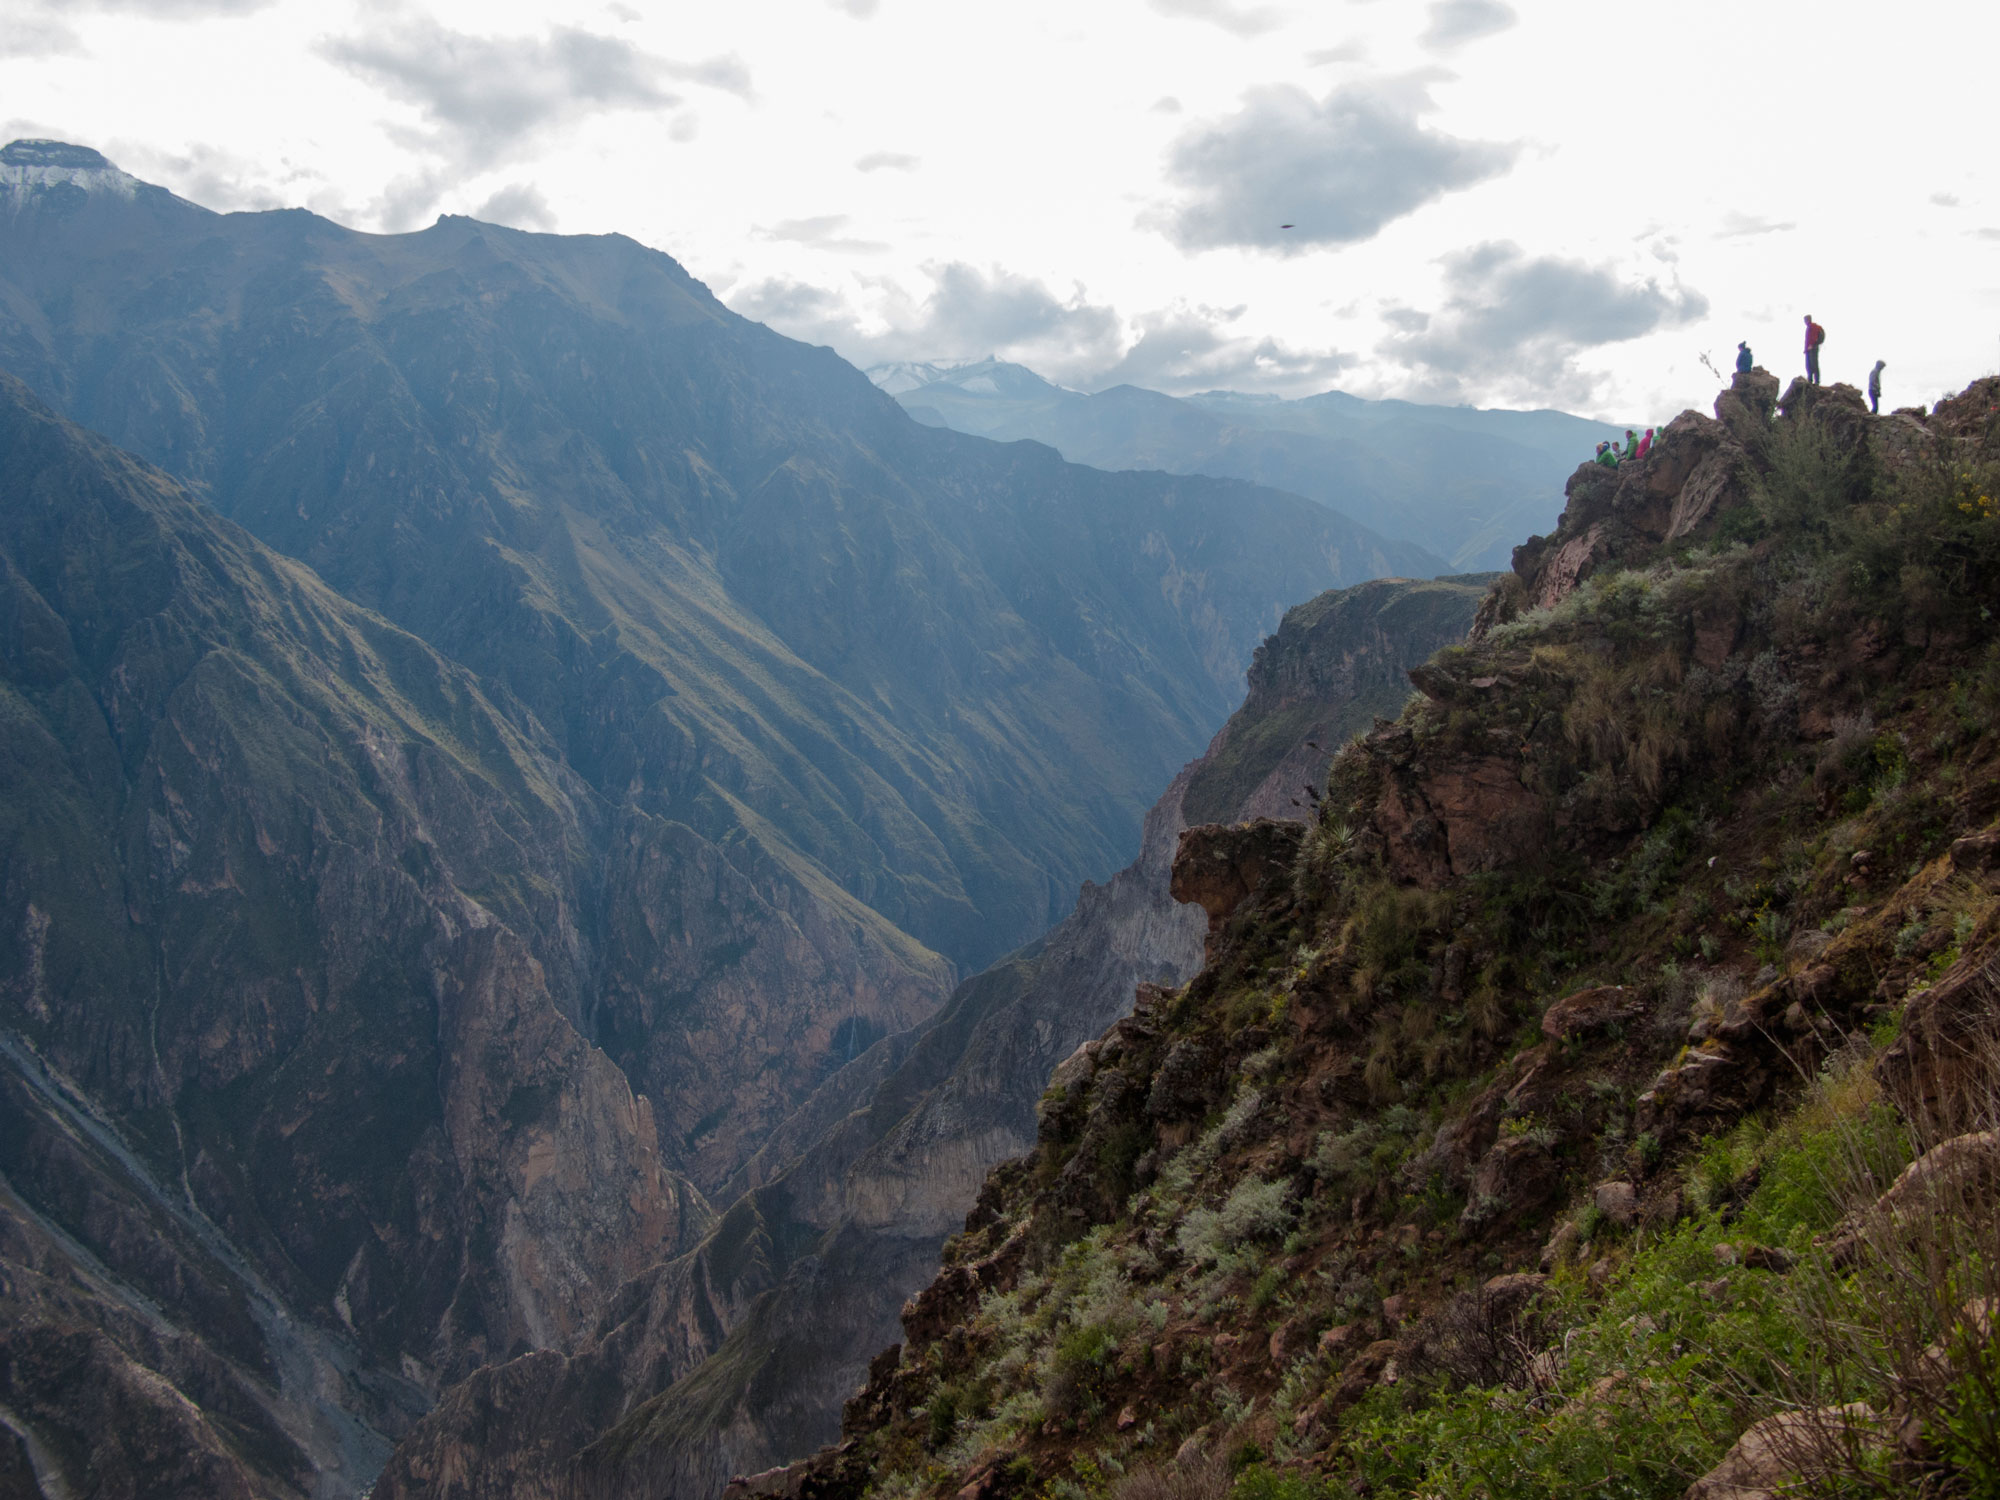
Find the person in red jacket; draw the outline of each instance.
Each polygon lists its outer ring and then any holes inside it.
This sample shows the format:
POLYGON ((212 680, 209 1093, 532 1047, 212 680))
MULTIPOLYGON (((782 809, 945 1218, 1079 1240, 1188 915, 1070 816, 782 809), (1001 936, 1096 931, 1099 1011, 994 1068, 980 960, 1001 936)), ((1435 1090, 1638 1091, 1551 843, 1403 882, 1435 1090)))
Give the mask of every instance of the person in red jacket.
POLYGON ((1804 348, 1807 378, 1810 383, 1816 385, 1821 383, 1819 352, 1825 338, 1825 330, 1813 320, 1812 315, 1808 314, 1804 317, 1805 331, 1804 348))

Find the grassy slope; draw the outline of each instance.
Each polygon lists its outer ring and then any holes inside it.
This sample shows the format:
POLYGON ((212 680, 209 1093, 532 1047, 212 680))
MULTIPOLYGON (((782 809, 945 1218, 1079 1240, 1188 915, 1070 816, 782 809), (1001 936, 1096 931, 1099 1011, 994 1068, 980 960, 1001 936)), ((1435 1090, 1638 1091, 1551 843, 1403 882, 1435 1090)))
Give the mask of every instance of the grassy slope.
MULTIPOLYGON (((1893 1361, 1860 1357, 1906 1323, 1950 1345, 1970 1262, 1960 1255, 1929 1300, 1890 1297, 1879 1274, 1836 1277, 1815 1237, 1941 1131, 1883 1098, 1873 1065, 1908 1004, 1934 985, 1975 986, 2000 949, 1995 872, 1947 847, 1999 816, 2000 647, 1987 601, 2000 579, 1989 390, 1956 402, 1929 461, 1874 464, 1784 421, 1755 443, 1756 490, 1703 537, 1595 577, 1553 610, 1530 613, 1432 664, 1431 697, 1343 756, 1293 879, 1236 914, 1209 968, 1174 1000, 1113 1030, 1091 1075, 1048 1097, 1037 1152, 1000 1170, 916 1317, 911 1347, 855 1403, 854 1443, 819 1460, 820 1481, 877 1494, 1225 1493, 1256 1500, 1340 1481, 1392 1494, 1680 1494, 1753 1420, 1782 1407, 1858 1398, 1900 1412, 1913 1389, 1893 1361), (1499 755, 1532 794, 1483 871, 1426 876, 1422 828, 1384 813, 1491 766, 1499 755), (1481 1283, 1544 1262, 1554 1274, 1521 1324, 1480 1309, 1481 1283), (1552 1003, 1603 985, 1624 985, 1602 1023, 1565 1028, 1552 1003), (1782 1248, 1798 1259, 1790 1274, 1717 1260, 1716 1243, 1782 1248), (1609 1179, 1634 1188, 1633 1214, 1600 1212, 1594 1188, 1609 1179)), ((1976 1483, 1976 1438, 1950 1438, 1977 1381, 1937 1398, 1925 1462, 1938 1483, 1976 1483)), ((1991 1217, 1940 1231, 1991 1242, 1991 1217)))

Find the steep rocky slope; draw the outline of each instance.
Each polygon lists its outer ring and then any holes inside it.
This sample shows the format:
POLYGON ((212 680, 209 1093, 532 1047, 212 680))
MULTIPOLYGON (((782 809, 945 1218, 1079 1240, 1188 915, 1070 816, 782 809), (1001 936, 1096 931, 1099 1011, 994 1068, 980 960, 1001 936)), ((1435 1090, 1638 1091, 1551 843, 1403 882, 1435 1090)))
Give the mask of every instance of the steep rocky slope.
POLYGON ((1321 501, 1385 534, 1434 550, 1460 568, 1504 567, 1516 539, 1555 520, 1562 479, 1601 439, 1622 439, 1622 430, 1558 412, 1452 408, 1360 399, 1337 391, 1293 401, 1218 391, 1182 398, 1127 385, 1088 394, 1056 387, 1021 366, 989 360, 952 368, 893 366, 871 371, 919 421, 1004 440, 1030 439, 1048 443, 1072 461, 1107 469, 1150 469, 1251 480, 1321 501))
POLYGON ((1250 695, 1201 758, 1183 771, 1147 817, 1138 859, 1103 885, 1087 884, 1070 916, 1043 939, 961 986, 936 1018, 882 1043, 833 1078, 733 1179, 743 1192, 699 1250, 628 1285, 595 1337, 566 1361, 537 1355, 482 1374, 453 1391, 397 1452, 377 1495, 484 1496, 563 1495, 574 1479, 616 1490, 635 1461, 651 1483, 678 1495, 718 1490, 732 1473, 792 1458, 836 1433, 840 1404, 864 1375, 867 1358, 894 1334, 900 1304, 934 1272, 939 1248, 973 1201, 989 1168, 1033 1144, 1035 1103, 1056 1064, 1129 1010, 1138 985, 1180 985, 1200 966, 1203 919, 1169 896, 1169 865, 1193 794, 1253 817, 1268 806, 1298 818, 1337 746, 1408 697, 1406 668, 1466 634, 1487 580, 1375 581, 1291 609, 1249 668, 1250 695))
POLYGON ((65 414, 171 471, 225 514, 528 705, 570 765, 613 810, 582 924, 599 959, 584 1006, 586 1027, 656 1105, 663 1152, 707 1189, 719 1185, 835 1064, 935 1008, 956 976, 989 963, 1059 920, 1079 882, 1117 868, 1158 790, 1228 715, 1243 663, 1286 606, 1330 586, 1420 566, 1422 556, 1297 499, 1235 483, 1093 473, 1032 445, 1001 446, 920 427, 848 365, 731 314, 672 260, 619 237, 536 237, 456 218, 402 237, 355 234, 304 212, 213 215, 135 182, 83 148, 19 142, 0 153, 0 360, 65 414))
POLYGON ((1413 673, 1423 697, 1335 758, 1316 822, 1189 829, 1175 863, 1175 889, 1211 915, 1209 962, 1185 988, 1158 991, 1056 1075, 1032 1153, 999 1169, 847 1413, 840 1445, 734 1487, 737 1495, 1159 1496, 1302 1500, 1326 1494, 1718 1496, 1859 1483, 1887 1493, 1974 1494, 2000 1467, 1991 1335, 1995 1125, 2000 1125, 2000 628, 1987 604, 2000 590, 2000 381, 1984 381, 1933 410, 1872 418, 1853 389, 1778 386, 1760 371, 1737 379, 1711 419, 1685 412, 1646 463, 1577 473, 1558 532, 1523 546, 1468 643, 1413 673))
POLYGON ((593 1323, 620 1281, 708 1228, 706 1203, 661 1161, 649 1107, 577 1029, 586 956, 575 922, 588 804, 539 727, 412 637, 346 601, 145 466, 54 416, 17 382, 0 376, 0 1056, 0 1402, 77 1493, 241 1494, 355 1492, 437 1385, 494 1356, 562 1341, 593 1323))

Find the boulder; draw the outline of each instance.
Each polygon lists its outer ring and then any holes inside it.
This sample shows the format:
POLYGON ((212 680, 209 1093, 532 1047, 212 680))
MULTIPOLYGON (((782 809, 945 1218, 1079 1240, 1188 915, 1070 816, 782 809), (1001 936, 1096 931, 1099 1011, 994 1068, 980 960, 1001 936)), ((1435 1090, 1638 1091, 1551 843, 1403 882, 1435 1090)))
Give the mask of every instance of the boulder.
POLYGON ((1543 1035, 1552 1042, 1565 1042, 1628 1020, 1640 1014, 1644 1008, 1643 998, 1638 990, 1627 986, 1611 985, 1586 988, 1554 1002, 1544 1014, 1541 1025, 1543 1035))
POLYGON ((1607 1221, 1620 1228, 1629 1228, 1637 1221, 1638 1203, 1636 1190, 1631 1183, 1621 1180, 1611 1180, 1598 1185, 1593 1194, 1593 1202, 1599 1214, 1607 1221))
POLYGON ((1546 1275, 1533 1273, 1507 1273, 1492 1277, 1484 1284, 1482 1291, 1488 1313, 1495 1322, 1509 1322, 1517 1319, 1546 1287, 1550 1278, 1546 1275))
POLYGON ((1865 1441, 1879 1442, 1873 1409, 1855 1402, 1847 1406, 1803 1412, 1785 1412, 1756 1423, 1741 1436, 1717 1466, 1688 1487, 1683 1500, 1774 1500, 1801 1492, 1801 1481, 1816 1481, 1831 1475, 1855 1436, 1862 1435, 1865 1441))

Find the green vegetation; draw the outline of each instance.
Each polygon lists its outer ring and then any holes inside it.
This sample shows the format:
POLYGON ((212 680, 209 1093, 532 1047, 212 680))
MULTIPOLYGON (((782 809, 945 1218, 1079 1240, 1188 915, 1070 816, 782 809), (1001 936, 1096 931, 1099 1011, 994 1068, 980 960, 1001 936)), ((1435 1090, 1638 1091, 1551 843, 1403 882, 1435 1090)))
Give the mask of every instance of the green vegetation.
POLYGON ((1197 980, 1105 1038, 1115 1067, 1072 1086, 999 1220, 958 1242, 962 1265, 1024 1249, 1020 1274, 1001 1276, 962 1343, 906 1349, 898 1379, 978 1383, 993 1422, 941 1467, 902 1463, 896 1419, 861 1438, 881 1490, 1161 1500, 1306 1500, 1349 1492, 1484 1500, 1545 1495, 1678 1496, 1737 1447, 1800 1494, 1981 1495, 2000 1468, 1991 1318, 2000 1312, 2000 1163, 1954 1175, 1932 1166, 1999 1119, 2000 1068, 1973 1043, 1996 1015, 1988 966, 2000 960, 1999 626, 1984 603, 2000 590, 2000 540, 1985 429, 1891 461, 1855 445, 1867 424, 1828 395, 1830 416, 1787 419, 1747 450, 1735 500, 1702 533, 1601 568, 1549 609, 1519 612, 1527 589, 1501 589, 1484 639, 1439 653, 1417 678, 1424 697, 1338 756, 1294 868, 1226 921, 1197 980), (1112 1129, 1139 1150, 1114 1199, 1083 1188, 1112 1129), (1935 1002, 1960 1019, 1905 1021, 1935 1002))

